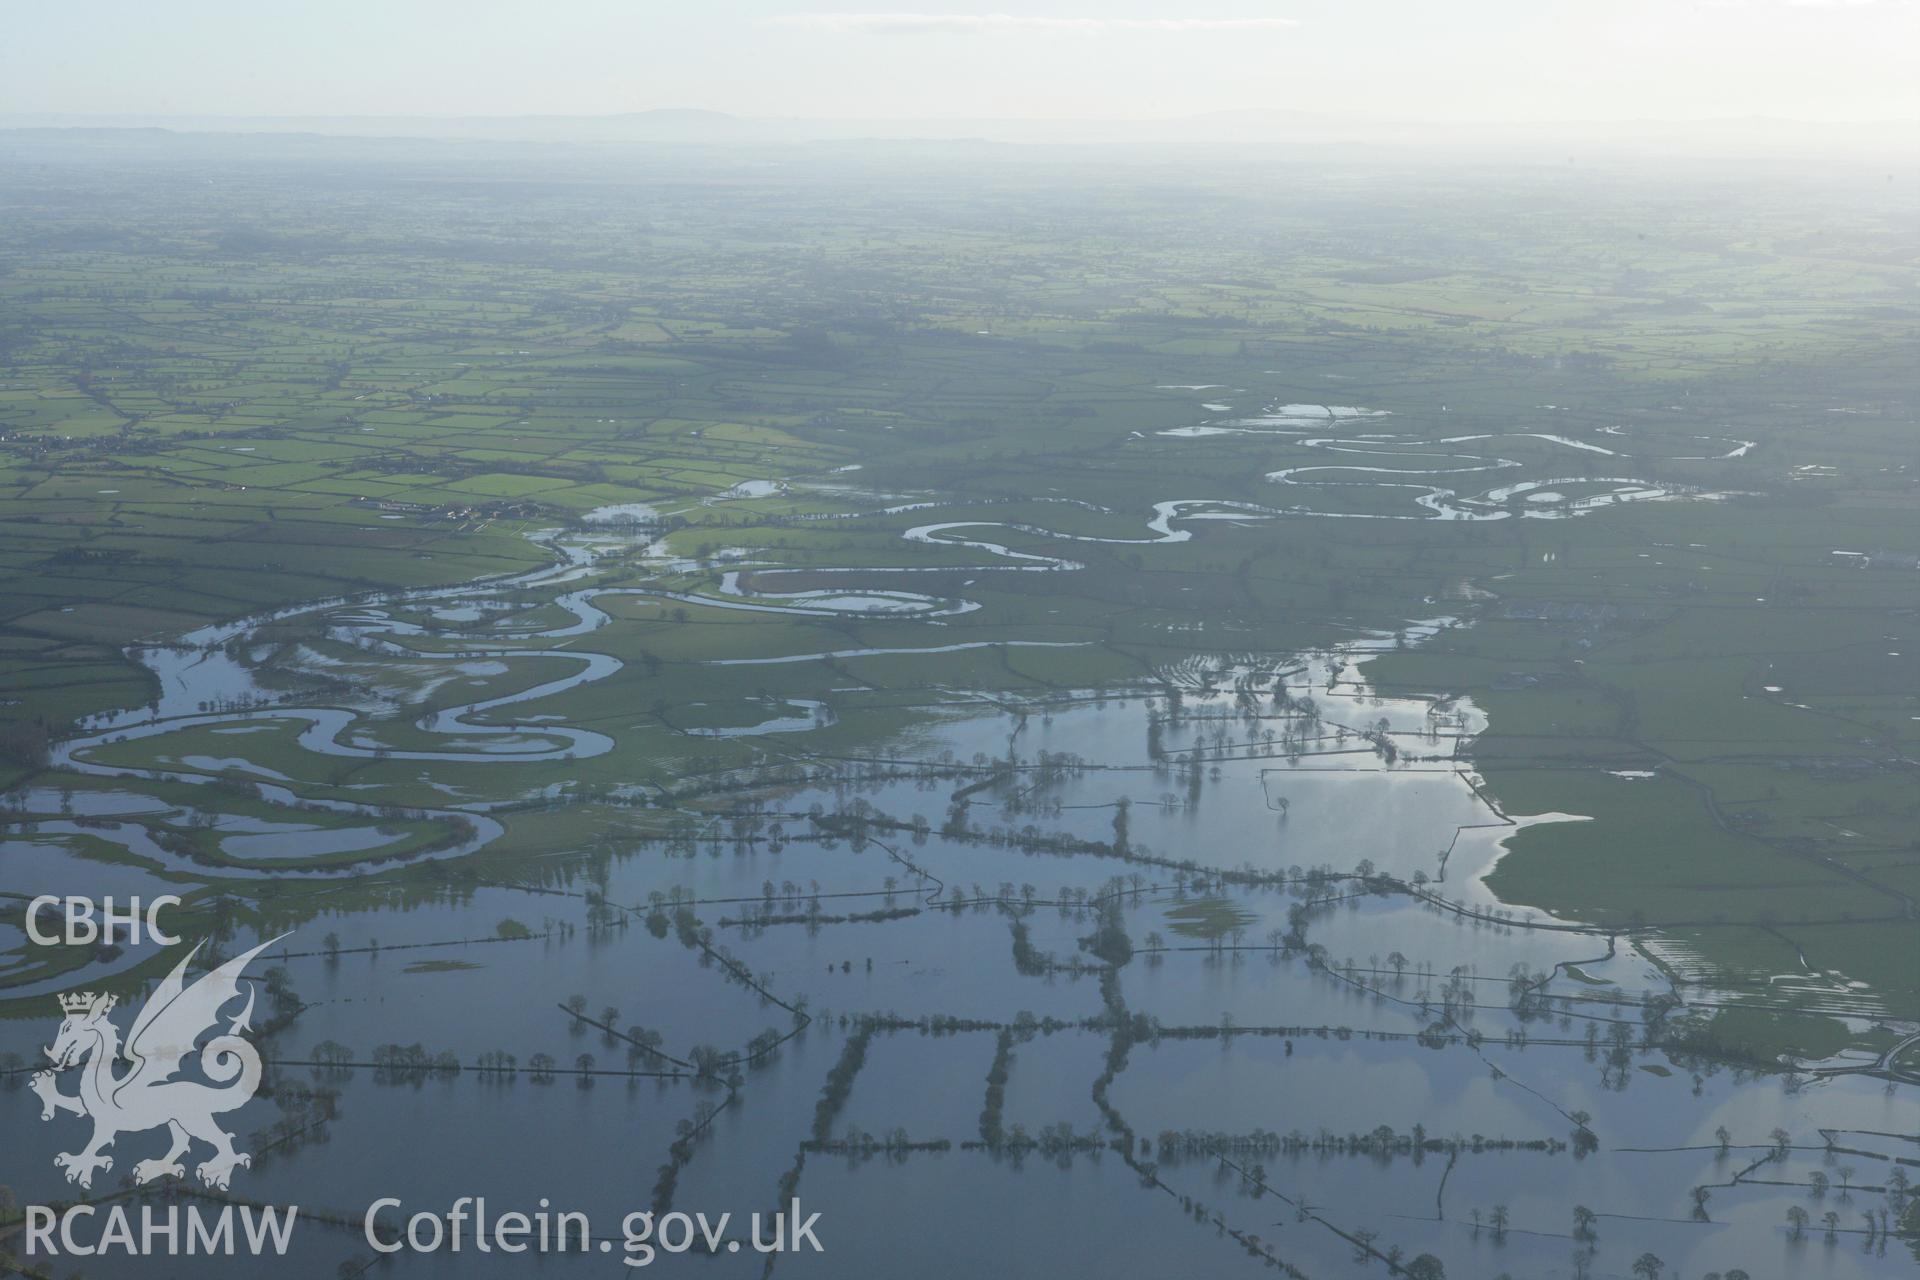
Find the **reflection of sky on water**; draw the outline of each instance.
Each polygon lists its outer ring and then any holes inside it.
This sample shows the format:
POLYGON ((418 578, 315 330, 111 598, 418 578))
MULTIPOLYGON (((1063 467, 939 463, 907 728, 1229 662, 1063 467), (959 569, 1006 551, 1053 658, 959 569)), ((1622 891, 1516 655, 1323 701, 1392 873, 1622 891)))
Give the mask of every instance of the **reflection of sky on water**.
MULTIPOLYGON (((1571 1202, 1641 1219, 1684 1218, 1687 1188, 1726 1171, 1710 1152, 1643 1155, 1619 1147, 1711 1143, 1716 1124, 1757 1143, 1776 1125, 1813 1144, 1818 1126, 1911 1132, 1910 1096, 1853 1078, 1786 1093, 1778 1080, 1654 1073, 1665 1057, 1635 1054, 1619 1090, 1577 1044, 1586 1021, 1528 1023, 1532 1047, 1507 1048, 1506 970, 1571 962, 1637 996, 1653 977, 1631 951, 1600 963, 1603 939, 1478 925, 1396 896, 1316 912, 1307 932, 1336 962, 1401 952, 1414 970, 1383 999, 1269 954, 1136 956, 1115 985, 1128 1010, 1173 1025, 1337 1026, 1409 1034, 1427 1023, 1413 992, 1459 964, 1470 972, 1484 1048, 1327 1036, 1209 1038, 1135 1043, 1109 1097, 1142 1137, 1171 1129, 1371 1129, 1566 1138, 1569 1111, 1588 1110, 1602 1149, 1587 1159, 1519 1152, 1463 1156, 1446 1180, 1446 1222, 1430 1222, 1447 1161, 1265 1156, 1273 1185, 1308 1196, 1335 1221, 1443 1254, 1456 1274, 1554 1274, 1571 1202), (1515 1229, 1498 1250, 1462 1222, 1467 1207, 1509 1204, 1515 1229)), ((929 716, 906 744, 923 756, 1070 753, 1103 768, 1043 781, 1030 770, 975 794, 968 822, 1111 840, 1116 799, 1128 798, 1131 842, 1211 868, 1354 867, 1440 876, 1448 898, 1492 906, 1479 880, 1508 832, 1450 763, 1457 735, 1483 727, 1477 708, 1377 697, 1358 685, 1347 659, 1197 659, 1174 670, 1186 715, 1159 732, 1165 754, 1201 762, 1200 786, 1149 759, 1149 700, 1140 696, 1007 711, 978 704, 929 716), (1271 681, 1282 671, 1287 694, 1314 699, 1323 721, 1291 760, 1271 681), (1353 732, 1385 719, 1402 757, 1391 768, 1353 732), (1234 699, 1236 677, 1253 699, 1253 720, 1234 699)), ((586 929, 583 898, 480 886, 461 898, 360 904, 304 922, 290 946, 312 952, 333 931, 350 953, 284 962, 307 1007, 271 1051, 292 1058, 331 1038, 365 1055, 384 1042, 473 1057, 492 1050, 623 1065, 627 1047, 575 1029, 557 1002, 573 994, 663 1035, 670 1053, 705 1043, 731 1048, 794 1019, 635 917, 612 933, 586 929), (558 920, 578 929, 528 941, 402 950, 403 944, 489 935, 508 916, 539 930, 558 920)), ((332 1140, 252 1170, 247 1195, 353 1208, 382 1193, 438 1209, 465 1193, 508 1202, 539 1194, 611 1217, 646 1203, 674 1127, 704 1095, 686 1083, 502 1084, 471 1073, 404 1086, 378 1085, 364 1069, 346 1081, 332 1140)), ((811 1156, 800 1193, 845 1226, 826 1261, 783 1260, 782 1274, 1026 1271, 1209 1275, 1256 1264, 1106 1152, 1059 1169, 1035 1155, 1021 1167, 960 1151, 898 1163, 811 1156), (928 1223, 933 1203, 964 1205, 990 1235, 928 1223)), ((1019 973, 1007 918, 993 910, 821 926, 719 927, 753 903, 702 906, 716 939, 780 995, 822 1014, 1009 1019, 1020 1010, 1077 1023, 1106 1014, 1096 975, 1019 973)), ((826 1018, 748 1078, 680 1179, 681 1207, 764 1209, 803 1139, 843 1036, 826 1018)), ((874 892, 894 877, 899 908, 920 905, 916 877, 880 848, 801 842, 703 845, 692 858, 622 847, 605 871, 610 901, 641 905, 655 889, 759 900, 764 881, 828 894, 874 892)), ((965 1141, 976 1136, 994 1032, 934 1036, 911 1030, 878 1034, 834 1126, 965 1141)), ((159 735, 188 724, 218 725, 225 757, 182 757, 183 769, 246 765, 249 740, 291 735, 316 756, 370 755, 355 713, 335 707, 204 713, 198 704, 260 695, 252 669, 218 649, 150 652, 170 724, 121 717, 112 732, 159 735)), ((1688 1274, 1735 1265, 1776 1274, 1780 1215, 1799 1192, 1744 1187, 1715 1193, 1715 1222, 1603 1220, 1603 1261, 1622 1272, 1633 1250, 1650 1247, 1688 1274)), ((498 640, 569 639, 611 622, 585 585, 502 633, 496 585, 354 606, 333 619, 335 633, 383 646, 420 633, 413 605, 498 640)), ((946 885, 1034 884, 1042 897, 1137 872, 1151 885, 1174 873, 1093 855, 1032 854, 1001 844, 881 831, 881 838, 946 885)), ((598 739, 558 723, 520 729, 461 720, 603 678, 618 660, 569 650, 565 674, 531 689, 450 709, 417 728, 432 744, 394 756, 431 762, 550 758, 598 739)), ((1092 1084, 1105 1067, 1110 1040, 1095 1022, 1017 1044, 1003 1120, 1095 1128, 1092 1084)), ((1274 1201, 1254 1202, 1204 1158, 1164 1174, 1317 1275, 1344 1274, 1351 1248, 1274 1201)), ((248 819, 220 824, 229 853, 289 857, 362 847, 375 829, 364 816, 339 829, 248 819)), ((943 821, 954 782, 903 780, 781 797, 783 810, 860 798, 892 816, 943 821)), ((72 1137, 11 1095, 0 1099, 0 1145, 23 1154, 22 1194, 55 1194, 50 1154, 72 1137)), ((51 818, 0 845, 0 871, 10 892, 72 871, 72 822, 51 818)), ((1012 571, 1059 572, 1040 530, 954 521, 913 532, 1005 560, 1012 571), (1022 551, 978 534, 1018 528, 1022 551)), ((1245 503, 1161 502, 1144 536, 1093 541, 1183 541, 1203 519, 1270 517, 1245 503)), ((805 733, 814 705, 758 702, 713 719, 718 732, 805 733)), ((1171 926, 1183 899, 1163 889, 1129 902, 1121 915, 1136 945, 1152 929, 1174 946, 1200 945, 1171 926)), ((761 609, 910 606, 931 596, 866 590, 729 601, 761 609)), ((114 819, 166 809, 131 780, 72 795, 72 812, 114 819)), ((1072 962, 1092 924, 1044 905, 1027 921, 1035 948, 1072 962)), ((1288 892, 1227 888, 1252 945, 1287 923, 1288 892)), ((1897 1273, 1850 1245, 1800 1255, 1835 1278, 1897 1273)), ((124 893, 165 883, 143 868, 86 862, 89 888, 124 893)), ((0 1022, 0 1046, 31 1055, 51 1032, 49 1015, 0 1022)), ((88 830, 164 866, 178 866, 130 822, 88 830)), ((516 650, 468 648, 446 656, 454 675, 488 675, 516 650)), ((324 1237, 290 1274, 328 1274, 345 1250, 324 1237)), ((420 1275, 493 1273, 471 1257, 408 1262, 420 1275)), ((578 583, 585 553, 522 584, 578 583)), ((1656 494, 1568 489, 1568 506, 1656 494)), ((828 915, 886 906, 869 897, 822 900, 828 915)), ((1614 990, 1556 978, 1556 998, 1614 990)), ((1802 1180, 1818 1158, 1797 1155, 1779 1173, 1802 1180)), ((62 798, 49 788, 29 805, 56 814, 62 798)), ((199 643, 219 645, 239 632, 213 627, 199 643)), ((0 928, 0 956, 19 945, 0 928)))

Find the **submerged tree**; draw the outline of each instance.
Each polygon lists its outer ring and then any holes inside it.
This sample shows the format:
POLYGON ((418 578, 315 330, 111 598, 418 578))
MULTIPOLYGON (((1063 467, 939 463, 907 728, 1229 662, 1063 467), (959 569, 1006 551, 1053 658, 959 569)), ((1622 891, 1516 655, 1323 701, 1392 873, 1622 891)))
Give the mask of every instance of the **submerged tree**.
POLYGON ((1445 1280, 1445 1268, 1441 1260, 1431 1254, 1424 1253, 1417 1256, 1404 1266, 1403 1273, 1412 1280, 1445 1280))

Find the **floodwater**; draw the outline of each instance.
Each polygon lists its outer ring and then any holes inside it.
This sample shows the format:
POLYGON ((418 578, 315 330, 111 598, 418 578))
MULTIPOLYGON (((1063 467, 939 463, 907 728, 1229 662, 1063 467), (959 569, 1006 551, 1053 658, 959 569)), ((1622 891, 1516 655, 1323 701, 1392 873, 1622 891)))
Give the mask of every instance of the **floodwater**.
MULTIPOLYGON (((219 806, 213 775, 239 770, 266 816, 231 815, 216 828, 222 850, 325 885, 329 896, 267 955, 300 1006, 262 1036, 271 1089, 231 1117, 255 1164, 234 1182, 246 1197, 356 1216, 378 1195, 439 1211, 463 1195, 526 1211, 541 1197, 614 1225, 662 1197, 686 1211, 770 1211, 786 1186, 822 1215, 827 1254, 778 1259, 780 1274, 1266 1274, 1276 1262, 1315 1277, 1361 1274, 1366 1248, 1438 1255, 1453 1275, 1573 1276, 1575 1205, 1597 1214, 1591 1275, 1624 1276, 1644 1251, 1683 1277, 1741 1266, 1754 1276, 1878 1277, 1911 1273, 1908 1248, 1865 1232, 1863 1214, 1889 1206, 1889 1172, 1915 1159, 1911 1088, 1859 1074, 1814 1078, 1678 1058, 1645 1045, 1644 999, 1670 989, 1646 954, 1601 931, 1507 907, 1484 884, 1516 825, 1482 790, 1465 753, 1485 720, 1471 702, 1384 696, 1366 684, 1366 656, 1396 642, 1381 634, 1331 652, 1198 657, 1121 696, 1082 691, 997 705, 940 690, 911 734, 874 750, 886 767, 829 759, 806 786, 713 794, 667 818, 669 835, 604 821, 588 867, 557 861, 363 883, 394 816, 379 805, 304 794, 342 760, 496 771, 498 786, 405 815, 465 832, 396 866, 464 857, 529 823, 515 766, 606 754, 616 738, 547 718, 494 716, 606 679, 621 659, 572 644, 619 623, 592 602, 616 591, 771 611, 938 616, 970 603, 905 591, 750 592, 731 568, 705 591, 602 584, 588 543, 554 538, 555 566, 500 582, 280 611, 141 652, 162 684, 158 705, 100 719, 56 753, 75 785, 32 790, 0 849, 8 892, 150 893, 262 874, 195 861, 158 843, 141 820, 219 806), (260 628, 313 612, 356 663, 393 668, 385 708, 435 665, 483 683, 474 701, 409 720, 410 747, 387 744, 369 706, 289 704, 248 657, 260 628), (750 1053, 733 1085, 697 1080, 626 1038, 649 1033, 679 1063, 701 1052, 750 1053), (416 1045, 460 1064, 442 1072, 375 1068, 382 1045, 416 1045), (506 589, 542 595, 541 624, 502 627, 506 589), (485 684, 537 661, 542 678, 506 694, 485 684), (314 1066, 320 1045, 342 1046, 352 1066, 314 1066), (703 1122, 681 1157, 670 1151, 682 1123, 703 1122), (1785 1226, 1794 1206, 1815 1223, 1796 1241, 1785 1226), (333 1093, 331 1119, 313 1114, 311 1089, 333 1093), (859 1059, 849 1086, 833 1090, 836 1064, 859 1059), (708 933, 675 925, 682 904, 708 933)), ((1286 519, 1290 509, 1185 497, 1155 503, 1139 537, 1098 537, 970 520, 921 525, 905 536, 979 553, 974 571, 1073 572, 1074 561, 995 541, 991 527, 1052 539, 1155 543, 1202 536, 1206 519, 1286 519)), ((81 1141, 71 1116, 44 1125, 16 1069, 0 1102, 7 1179, 23 1202, 71 1195, 51 1158, 81 1141)), ((1413 480, 1414 504, 1446 518, 1478 518, 1551 491, 1562 516, 1618 501, 1693 496, 1627 479, 1524 480, 1470 497, 1413 480)), ((693 731, 798 753, 836 715, 832 701, 753 694, 693 731)), ((0 976, 34 999, 123 972, 148 957, 137 949, 43 976, 23 935, 0 926, 0 976)), ((1293 468, 1276 485, 1366 484, 1391 505, 1415 454, 1350 435, 1314 438, 1325 451, 1390 453, 1398 462, 1293 468)), ((280 1274, 324 1276, 363 1247, 351 1229, 314 1224, 280 1274)), ((0 1053, 38 1062, 54 1012, 28 1000, 0 1022, 0 1053)), ((1280 405, 1269 429, 1351 430, 1387 416, 1355 407, 1280 405)), ((526 1274, 527 1264, 472 1256, 407 1259, 422 1275, 526 1274)), ((950 653, 1004 641, 936 643, 833 649, 832 657, 950 653)), ((109 1182, 158 1149, 159 1135, 125 1135, 109 1182)), ((1513 469, 1492 455, 1432 459, 1427 474, 1513 469)), ((241 913, 225 954, 288 928, 241 913)), ((762 1258, 721 1255, 714 1274, 761 1274, 762 1258)), ((1535 442, 1597 456, 1610 449, 1541 432, 1535 442)), ((613 1264, 600 1255, 539 1263, 569 1273, 613 1264)), ((819 653, 715 660, 718 664, 804 663, 819 653)), ((102 1258, 89 1275, 142 1275, 139 1265, 102 1258)), ((1453 621, 1409 625, 1412 644, 1453 621)), ((1419 441, 1450 449, 1494 436, 1419 441)))

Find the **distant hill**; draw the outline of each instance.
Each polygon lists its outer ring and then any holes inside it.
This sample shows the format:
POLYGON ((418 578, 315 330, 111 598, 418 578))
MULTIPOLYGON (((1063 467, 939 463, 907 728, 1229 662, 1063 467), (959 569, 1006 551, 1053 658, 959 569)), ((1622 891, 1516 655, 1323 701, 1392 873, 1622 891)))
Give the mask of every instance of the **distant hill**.
POLYGON ((1444 123, 1257 108, 1174 118, 1129 120, 991 118, 829 119, 749 117, 699 108, 665 108, 607 115, 242 117, 134 115, 0 115, 0 130, 147 131, 200 134, 259 134, 593 145, 626 144, 717 146, 837 141, 961 141, 1092 146, 1152 146, 1257 145, 1414 148, 1462 146, 1498 150, 1612 149, 1680 154, 1878 152, 1909 156, 1920 153, 1920 122, 1839 123, 1765 119, 1444 123))

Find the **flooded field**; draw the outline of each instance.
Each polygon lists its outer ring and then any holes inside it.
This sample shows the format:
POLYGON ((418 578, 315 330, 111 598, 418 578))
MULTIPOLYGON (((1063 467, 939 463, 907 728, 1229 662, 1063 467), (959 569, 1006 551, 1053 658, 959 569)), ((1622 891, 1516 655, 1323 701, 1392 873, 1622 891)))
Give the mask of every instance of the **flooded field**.
MULTIPOLYGON (((732 1214, 709 1244, 653 1265, 719 1276, 1029 1275, 1874 1280, 1913 1273, 1920 1149, 1913 771, 1920 731, 1912 575, 1911 196, 1882 169, 1805 189, 1780 174, 1622 180, 1560 155, 1514 171, 1112 158, 996 156, 963 184, 862 146, 718 157, 532 148, 501 173, 401 139, 285 186, 281 155, 73 169, 0 135, 0 735, 0 1270, 20 1260, 28 1207, 300 1207, 302 1230, 275 1275, 510 1276, 636 1270, 631 1214, 732 1214), (578 1249, 386 1253, 410 1214, 446 1232, 487 1213, 585 1215, 578 1249), (175 899, 165 938, 37 936, 41 897, 175 899), (826 1252, 757 1252, 747 1223, 801 1203, 826 1252), (152 1087, 174 1111, 90 1142, 84 1116, 132 1119, 152 1087), (258 1092, 215 1114, 205 1089, 258 1092)), ((105 1253, 23 1273, 146 1280, 153 1260, 105 1253)), ((165 1275, 257 1276, 260 1258, 194 1259, 165 1275)))
MULTIPOLYGON (((1761 1275, 1789 1248, 1819 1256, 1826 1276, 1900 1274, 1872 1217, 1907 1158, 1901 1090, 1865 1076, 1789 1074, 1674 1048, 1667 1030, 1716 1012, 1715 992, 1680 993, 1634 935, 1506 906, 1485 881, 1515 830, 1581 815, 1511 818, 1492 801, 1470 758, 1486 719, 1469 699, 1382 694, 1366 676, 1372 658, 1459 625, 1445 617, 1313 652, 1199 654, 1132 686, 1002 699, 942 683, 908 728, 847 753, 778 750, 800 773, 734 772, 692 797, 630 792, 630 818, 598 818, 589 861, 436 877, 558 801, 525 766, 620 754, 626 734, 535 711, 619 671, 632 659, 585 649, 624 625, 600 605, 621 596, 809 613, 908 608, 927 625, 960 608, 920 594, 744 593, 728 569, 717 596, 619 584, 620 576, 673 570, 646 535, 541 536, 556 565, 509 580, 275 613, 140 651, 161 691, 155 706, 99 719, 57 751, 67 782, 24 793, 0 862, 14 891, 51 889, 82 862, 96 887, 127 895, 274 875, 339 887, 301 900, 298 927, 268 950, 280 1001, 267 1042, 274 1089, 250 1111, 263 1158, 252 1194, 349 1207, 371 1188, 432 1208, 469 1193, 516 1205, 538 1193, 612 1222, 623 1207, 698 1202, 761 1209, 795 1193, 863 1226, 853 1250, 933 1268, 958 1247, 978 1267, 1034 1258, 1041 1223, 1094 1214, 1123 1271, 1212 1253, 1209 1271, 1286 1266, 1314 1276, 1439 1249, 1512 1274, 1555 1275, 1649 1248, 1688 1272, 1741 1265, 1761 1275), (925 1195, 964 1200, 995 1227, 970 1236, 870 1230, 925 1195), (394 1111, 423 1108, 477 1145, 398 1157, 381 1143, 394 1111), (1788 1207, 1848 1206, 1835 1242, 1781 1243, 1788 1207), (193 854, 154 830, 208 812, 218 796, 246 799, 193 854), (298 682, 319 678, 343 700, 303 703, 298 682), (501 1163, 494 1153, 532 1146, 542 1164, 501 1163), (342 759, 371 766, 351 784, 328 772, 342 759)), ((963 647, 932 642, 764 656, 777 667, 829 661, 857 686, 829 698, 754 692, 685 734, 802 743, 862 709, 861 664, 906 658, 932 665, 963 647)), ((988 527, 967 521, 905 531, 991 557, 966 573, 1075 566, 957 531, 988 527)), ((16 989, 23 996, 127 971, 151 952, 136 948, 16 989)), ((8 1150, 52 1156, 56 1134, 19 1106, 4 1117, 8 1150)), ((47 1023, 25 1015, 0 1024, 8 1062, 33 1063, 47 1023)), ((1167 501, 1146 540, 1188 537, 1178 520, 1250 513, 1167 501)), ((272 911, 224 927, 229 953, 287 932, 272 911)), ((60 1174, 38 1158, 16 1195, 58 1197, 60 1174)))

